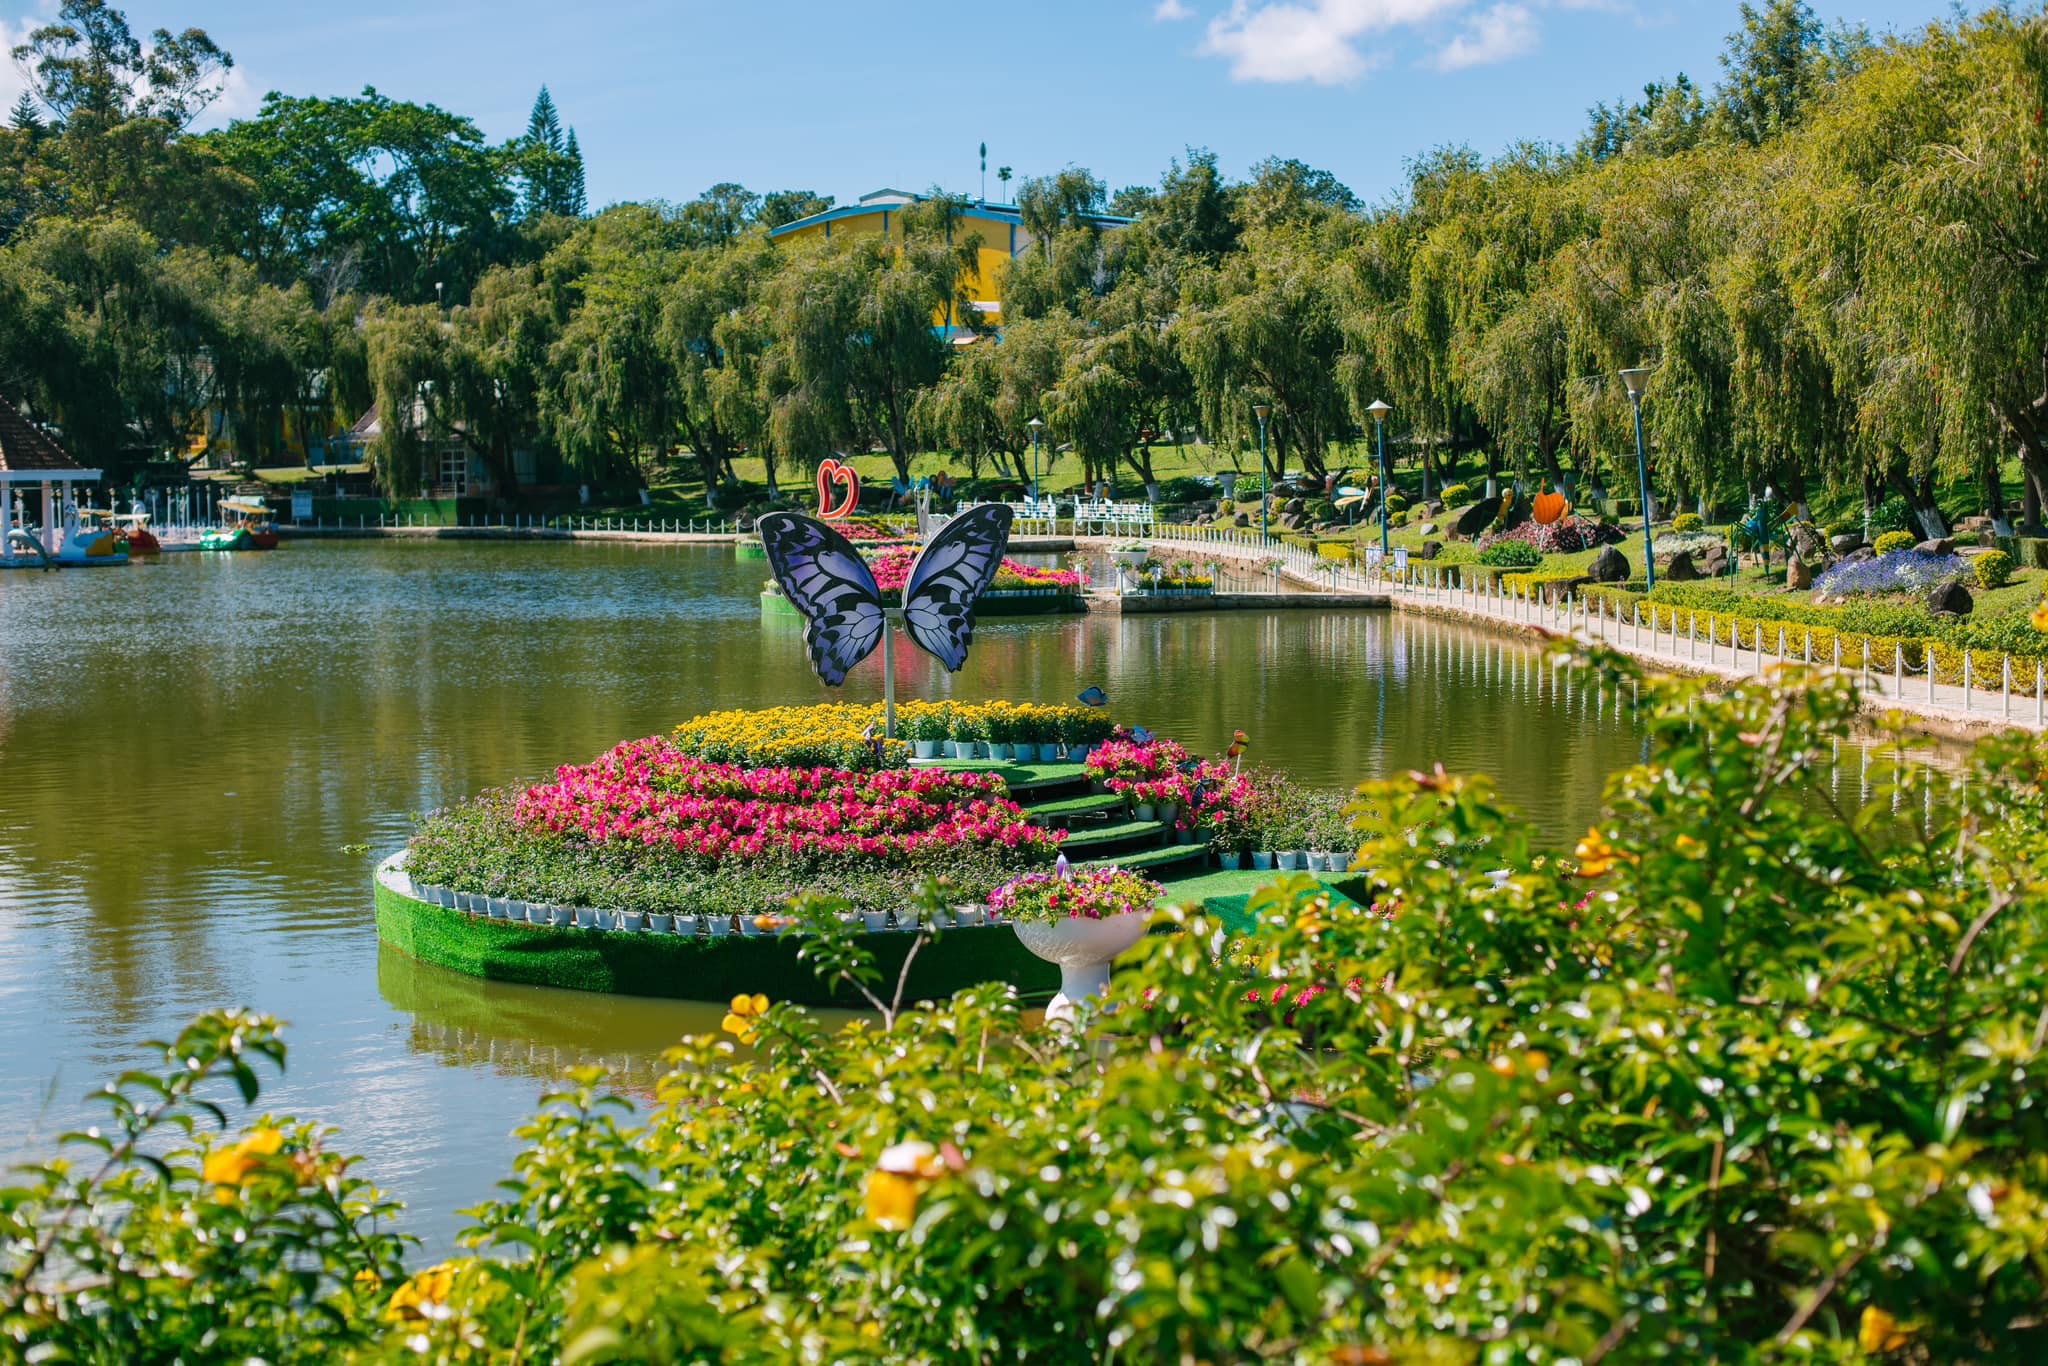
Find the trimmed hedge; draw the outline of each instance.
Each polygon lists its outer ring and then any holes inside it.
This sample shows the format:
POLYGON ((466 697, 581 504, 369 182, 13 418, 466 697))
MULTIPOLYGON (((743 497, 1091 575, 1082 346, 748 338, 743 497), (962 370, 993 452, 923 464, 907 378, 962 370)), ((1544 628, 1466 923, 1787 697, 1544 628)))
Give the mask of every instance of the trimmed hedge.
POLYGON ((1501 574, 1499 582, 1506 591, 1524 597, 1538 597, 1545 601, 1556 601, 1559 596, 1558 589, 1563 586, 1587 583, 1588 577, 1584 570, 1537 570, 1528 572, 1514 572, 1501 574))

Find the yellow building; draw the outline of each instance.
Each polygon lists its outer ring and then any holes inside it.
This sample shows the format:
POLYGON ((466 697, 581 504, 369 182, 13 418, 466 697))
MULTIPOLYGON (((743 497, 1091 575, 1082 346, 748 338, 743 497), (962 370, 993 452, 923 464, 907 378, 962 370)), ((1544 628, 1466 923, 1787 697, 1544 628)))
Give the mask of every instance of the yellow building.
MULTIPOLYGON (((969 200, 948 238, 980 237, 975 266, 964 283, 974 317, 966 319, 937 319, 949 339, 959 342, 972 340, 977 330, 1001 327, 1002 283, 1009 262, 1037 243, 1016 206, 969 200)), ((884 189, 862 196, 856 203, 829 209, 770 230, 773 240, 835 240, 847 236, 888 238, 901 211, 926 197, 898 190, 884 189)), ((1135 220, 1101 213, 1090 217, 1094 225, 1106 229, 1124 227, 1135 220)))

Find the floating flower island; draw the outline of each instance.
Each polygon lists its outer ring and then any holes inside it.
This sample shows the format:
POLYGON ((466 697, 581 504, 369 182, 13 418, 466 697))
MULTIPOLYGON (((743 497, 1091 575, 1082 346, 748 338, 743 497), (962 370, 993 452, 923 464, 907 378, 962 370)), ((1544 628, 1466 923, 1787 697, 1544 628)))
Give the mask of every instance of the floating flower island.
MULTIPOLYGON (((1006 557, 990 587, 975 600, 976 617, 1016 616, 1085 611, 1083 596, 1088 581, 1080 570, 1034 567, 1006 557)), ((914 544, 888 545, 858 541, 888 606, 897 606, 920 547, 914 544)), ((801 617, 772 578, 763 586, 762 601, 764 613, 801 617)))
MULTIPOLYGON (((1173 741, 1117 729, 1099 710, 992 701, 899 705, 899 740, 879 741, 881 707, 841 705, 714 713, 685 723, 671 734, 628 742, 529 787, 493 791, 423 819, 406 849, 379 865, 375 895, 380 936, 410 957, 485 978, 580 989, 714 1001, 754 990, 815 1004, 850 1003, 802 958, 811 933, 791 913, 792 899, 807 893, 869 950, 891 981, 917 944, 907 988, 916 997, 999 979, 1040 995, 1087 977, 1047 923, 1147 910, 1157 901, 1244 897, 1261 879, 1241 862, 1342 874, 1349 863, 1342 798, 1299 790, 1281 775, 1241 770, 1229 759, 1198 760, 1173 741), (933 919, 916 908, 936 879, 946 908, 933 919)), ((1123 933, 1086 936, 1112 955, 1133 940, 1123 933)))

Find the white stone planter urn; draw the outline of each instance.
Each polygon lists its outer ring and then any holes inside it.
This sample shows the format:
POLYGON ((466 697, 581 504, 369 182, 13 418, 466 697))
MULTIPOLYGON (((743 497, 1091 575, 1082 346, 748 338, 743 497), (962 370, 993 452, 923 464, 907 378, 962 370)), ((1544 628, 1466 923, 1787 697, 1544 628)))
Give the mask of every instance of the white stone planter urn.
POLYGON ((1102 996, 1109 986, 1111 962, 1142 939, 1153 913, 1149 908, 1100 919, 1073 918, 1057 921, 1017 921, 1014 927, 1021 943, 1029 952, 1061 968, 1061 988, 1046 1009, 1046 1022, 1072 1022, 1079 1001, 1102 996))

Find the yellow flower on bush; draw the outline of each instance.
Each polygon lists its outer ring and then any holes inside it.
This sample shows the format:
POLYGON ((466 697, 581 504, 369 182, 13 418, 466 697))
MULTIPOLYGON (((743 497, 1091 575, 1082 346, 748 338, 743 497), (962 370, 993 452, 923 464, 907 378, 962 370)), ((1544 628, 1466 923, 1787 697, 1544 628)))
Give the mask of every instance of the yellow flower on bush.
POLYGON ((945 1164, 932 1144, 910 1139, 889 1147, 881 1153, 874 1171, 869 1174, 865 1188, 866 1216, 885 1231, 897 1232, 907 1230, 914 1220, 916 1208, 925 1187, 944 1172, 945 1164))
POLYGON ((275 1155, 282 1149, 284 1134, 275 1128, 260 1128, 235 1143, 209 1152, 202 1165, 202 1179, 213 1184, 215 1199, 225 1203, 235 1198, 235 1191, 261 1163, 262 1159, 275 1155))
POLYGON ((724 1031, 735 1036, 743 1043, 751 1042, 755 1033, 756 1023, 769 1007, 768 998, 763 994, 741 995, 733 998, 721 1026, 724 1031))
POLYGON ((1859 1322, 1858 1343, 1863 1352, 1873 1354, 1895 1351, 1907 1344, 1912 1330, 1901 1326, 1895 1316, 1878 1307, 1870 1306, 1863 1309, 1859 1322))
POLYGON ((2030 623, 2036 631, 2048 633, 2048 597, 2044 597, 2041 601, 2037 603, 2030 613, 2030 623))
POLYGON ((1590 878, 1602 876, 1618 863, 1636 863, 1635 856, 1616 850, 1607 840, 1598 828, 1589 828, 1587 836, 1578 843, 1574 852, 1580 863, 1579 876, 1590 878))
POLYGON ((456 1272, 450 1264, 443 1263, 415 1274, 393 1294, 386 1307, 386 1318, 395 1321, 414 1322, 449 1318, 448 1300, 452 1294, 456 1272))

